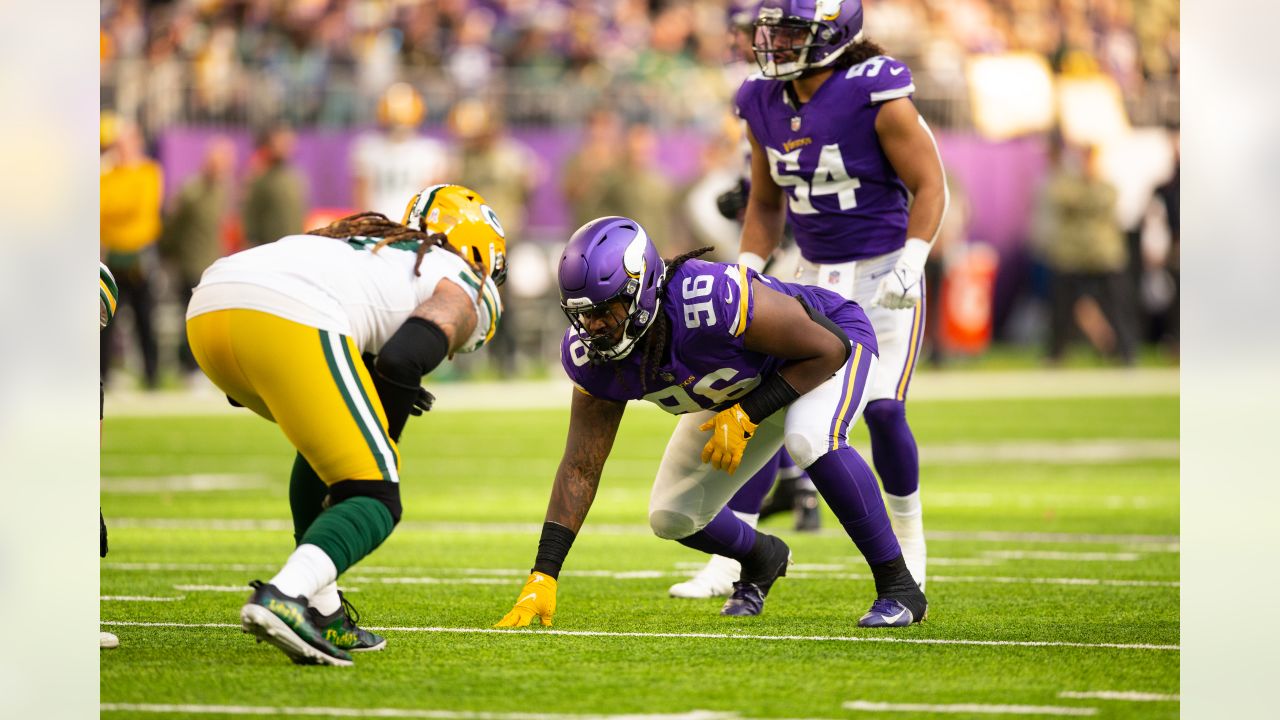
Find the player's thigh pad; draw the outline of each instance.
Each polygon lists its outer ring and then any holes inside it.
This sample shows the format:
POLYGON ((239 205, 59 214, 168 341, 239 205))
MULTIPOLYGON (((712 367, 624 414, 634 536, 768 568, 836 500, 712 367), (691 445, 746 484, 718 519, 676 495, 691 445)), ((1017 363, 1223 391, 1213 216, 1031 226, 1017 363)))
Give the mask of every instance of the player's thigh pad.
POLYGON ((249 310, 229 310, 214 314, 225 314, 231 356, 243 380, 327 485, 347 480, 399 481, 399 458, 397 446, 387 433, 385 415, 369 374, 352 339, 340 334, 302 325, 270 314, 249 310))
POLYGON ((826 453, 848 446, 848 433, 868 402, 868 387, 877 370, 878 360, 866 347, 858 342, 842 369, 818 387, 801 396, 785 410, 784 433, 785 446, 797 466, 806 468, 826 453))
POLYGON ((650 525, 656 535, 666 539, 678 539, 690 536, 707 525, 728 502, 742 485, 770 460, 782 444, 782 410, 765 420, 747 444, 741 463, 732 475, 701 461, 702 450, 710 436, 709 432, 700 430, 699 426, 716 415, 711 410, 681 415, 672 434, 659 467, 651 494, 649 512, 650 525))

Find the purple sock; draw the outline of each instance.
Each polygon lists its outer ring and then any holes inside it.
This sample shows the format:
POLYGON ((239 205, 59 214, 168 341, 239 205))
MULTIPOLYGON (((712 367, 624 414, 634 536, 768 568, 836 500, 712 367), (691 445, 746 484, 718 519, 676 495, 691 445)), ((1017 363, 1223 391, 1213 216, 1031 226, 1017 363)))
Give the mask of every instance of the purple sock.
POLYGON ((786 450, 780 450, 754 475, 737 492, 728 504, 730 510, 742 513, 759 514, 762 505, 765 497, 773 486, 777 475, 780 461, 786 450))
POLYGON ((919 489, 919 473, 917 445, 906 419, 904 403, 893 400, 883 399, 869 403, 863 413, 869 432, 874 465, 887 494, 906 497, 919 489))
POLYGON ((710 554, 715 554, 739 560, 744 559, 755 543, 756 531, 725 507, 715 517, 707 526, 692 535, 677 540, 683 545, 710 554))
POLYGON ((855 449, 847 447, 825 454, 806 469, 818 490, 869 564, 874 565, 893 560, 902 554, 892 529, 875 476, 855 449))

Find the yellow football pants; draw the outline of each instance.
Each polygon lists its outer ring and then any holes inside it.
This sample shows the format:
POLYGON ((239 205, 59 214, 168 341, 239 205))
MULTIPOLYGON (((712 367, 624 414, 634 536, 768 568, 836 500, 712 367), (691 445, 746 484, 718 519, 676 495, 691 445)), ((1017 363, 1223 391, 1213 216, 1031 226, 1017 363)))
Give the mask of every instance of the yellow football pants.
POLYGON ((359 479, 399 481, 399 454, 395 442, 388 436, 386 415, 353 339, 254 310, 234 309, 201 314, 187 321, 188 338, 196 361, 210 379, 232 399, 277 424, 326 484, 359 479))

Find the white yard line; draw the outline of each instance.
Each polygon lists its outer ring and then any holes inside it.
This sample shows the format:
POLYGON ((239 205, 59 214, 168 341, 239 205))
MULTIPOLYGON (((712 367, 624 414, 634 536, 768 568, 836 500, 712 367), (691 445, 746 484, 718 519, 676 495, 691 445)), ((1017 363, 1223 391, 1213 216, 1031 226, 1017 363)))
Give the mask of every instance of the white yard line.
MULTIPOLYGON (((921 464, 953 466, 983 464, 1088 465, 1153 460, 1177 460, 1180 456, 1179 440, 1173 439, 1103 438, 1099 439, 1021 440, 998 442, 960 442, 923 445, 918 451, 921 464)), ((103 477, 104 490, 117 493, 194 492, 268 487, 279 480, 264 475, 210 474, 191 475, 103 477)), ((436 459, 438 465, 461 466, 474 462, 474 458, 449 455, 449 448, 441 448, 436 459)), ((548 462, 546 455, 504 455, 501 459, 514 465, 548 462)), ((130 453, 135 457, 169 458, 173 454, 154 447, 149 451, 130 453)), ((653 469, 645 460, 624 460, 640 472, 653 469)), ((997 498, 989 495, 972 500, 979 506, 990 505, 997 498)))
POLYGON ((353 575, 348 579, 358 583, 409 585, 508 585, 512 583, 511 578, 494 578, 460 577, 446 578, 422 576, 410 577, 406 576, 398 577, 393 576, 371 577, 364 577, 353 575))
POLYGON ((1002 550, 990 550, 981 552, 984 557, 995 559, 1010 560, 1043 560, 1083 562, 1132 562, 1141 559, 1141 554, 1134 552, 1074 552, 1052 551, 1002 550))
POLYGON ((505 713, 387 708, 300 707, 173 704, 101 703, 101 712, 122 712, 213 715, 387 718, 420 718, 432 720, 739 720, 740 716, 736 713, 697 710, 684 713, 660 714, 613 714, 505 713))
POLYGON ((1025 577, 991 576, 944 576, 934 575, 928 577, 929 582, 986 582, 1000 584, 1031 584, 1126 587, 1147 587, 1180 588, 1180 581, 1133 580, 1121 579, 1025 577))
MULTIPOLYGON (((1179 543, 1179 536, 1173 535, 1116 534, 985 531, 950 531, 936 530, 927 532, 927 539, 945 541, 994 542, 1025 543, 1076 544, 1155 544, 1166 546, 1179 543)), ((924 500, 927 504, 927 495, 924 500)))
POLYGON ((261 564, 227 563, 204 563, 114 562, 108 561, 100 563, 102 568, 113 570, 156 572, 173 571, 177 572, 190 571, 194 572, 215 571, 226 571, 249 572, 273 570, 277 570, 280 565, 261 564))
POLYGON ((922 713, 994 714, 1015 715, 1093 716, 1097 714, 1097 708, 1081 707, 1023 705, 961 704, 886 703, 888 702, 852 701, 842 704, 846 710, 883 713, 892 712, 922 713))
MULTIPOLYGON (((429 568, 372 566, 367 568, 357 566, 343 580, 359 584, 452 585, 503 585, 527 574, 523 570, 507 568, 429 568), (419 571, 438 573, 431 575, 392 575, 419 571), (452 577, 448 574, 457 574, 463 577, 452 577)), ((1180 588, 1180 581, 1065 577, 932 575, 929 580, 937 582, 1087 586, 1180 588)), ((237 572, 269 570, 272 566, 198 563, 103 563, 104 569, 152 572, 237 572)), ((644 580, 685 577, 689 572, 682 570, 635 570, 627 571, 582 570, 564 572, 565 577, 586 577, 619 580, 644 580)), ((843 565, 830 565, 811 572, 792 570, 786 577, 790 580, 826 579, 831 580, 862 580, 872 578, 868 573, 848 572, 843 565)), ((243 591, 245 587, 229 586, 175 585, 175 589, 243 591)))
POLYGON ((99 597, 100 601, 117 602, 172 602, 184 600, 185 596, 141 596, 119 595, 105 595, 99 597))
MULTIPOLYGON (((1069 544, 1109 544, 1130 546, 1155 545, 1166 551, 1176 551, 1180 536, 1170 535, 981 531, 956 531, 934 530, 926 533, 928 540, 967 542, 1069 544)), ((230 531, 293 531, 292 521, 283 519, 177 518, 150 518, 116 517, 111 520, 111 527, 168 530, 230 531)), ((543 526, 533 523, 404 521, 398 527, 401 531, 446 532, 465 534, 538 534, 543 526)), ((653 536, 652 530, 645 524, 591 524, 588 531, 593 534, 653 536)), ((844 537, 843 531, 829 529, 821 534, 844 537)))
POLYGON ((1180 694, 1161 694, 1132 691, 1064 691, 1059 693, 1058 697, 1068 699, 1092 699, 1137 702, 1180 702, 1180 694))
POLYGON ((269 486, 271 478, 258 474, 247 475, 241 474, 191 474, 187 475, 111 477, 105 477, 101 479, 102 492, 110 494, 188 493, 252 489, 256 489, 269 486))
MULTIPOLYGON (((235 585, 186 585, 181 584, 172 586, 174 589, 183 592, 215 592, 238 593, 247 593, 252 590, 247 584, 235 585)), ((359 587, 349 586, 344 584, 338 588, 345 593, 354 593, 362 591, 359 587)))
MULTIPOLYGON (((863 642, 880 643, 1009 647, 1056 647, 1098 649, 1180 651, 1180 645, 1104 643, 1083 643, 1056 641, 1018 641, 918 638, 907 638, 891 636, 822 636, 760 635, 717 633, 663 633, 559 630, 542 628, 531 630, 518 630, 486 628, 370 626, 366 629, 381 632, 476 634, 491 634, 530 637, 541 635, 555 635, 581 637, 622 637, 692 639, 819 642, 863 642)), ((240 628, 239 624, 219 623, 198 623, 111 621, 104 620, 100 623, 105 626, 132 627, 211 628, 240 628)))
POLYGON ((1175 460, 1179 458, 1179 441, 1167 439, 1094 439, 1088 440, 1030 441, 1015 441, 984 443, 963 443, 922 445, 918 451, 921 464, 945 464, 949 465, 1005 463, 1068 464, 1094 464, 1146 460, 1175 460))

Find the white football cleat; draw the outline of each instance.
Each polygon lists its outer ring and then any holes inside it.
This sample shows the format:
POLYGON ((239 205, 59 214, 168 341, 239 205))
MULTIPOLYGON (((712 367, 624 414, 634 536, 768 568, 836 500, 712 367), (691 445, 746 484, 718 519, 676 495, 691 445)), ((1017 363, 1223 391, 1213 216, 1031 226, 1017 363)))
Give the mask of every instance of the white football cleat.
POLYGON ((100 649, 108 649, 117 648, 119 645, 119 641, 117 636, 111 633, 103 631, 100 631, 100 649))
POLYGON ((711 557, 707 564, 689 580, 672 585, 669 589, 669 595, 676 598, 691 599, 703 599, 729 596, 733 590, 733 584, 739 580, 741 569, 739 561, 717 555, 711 557))

